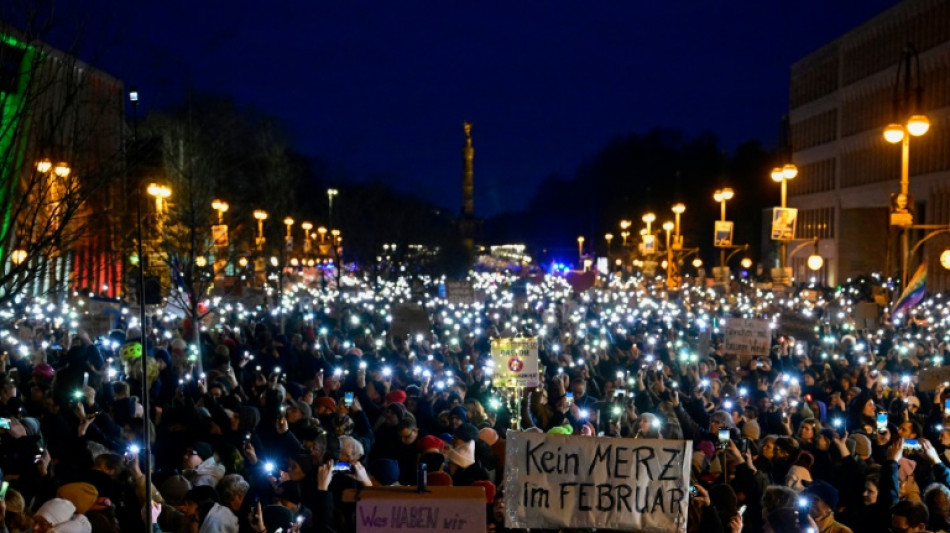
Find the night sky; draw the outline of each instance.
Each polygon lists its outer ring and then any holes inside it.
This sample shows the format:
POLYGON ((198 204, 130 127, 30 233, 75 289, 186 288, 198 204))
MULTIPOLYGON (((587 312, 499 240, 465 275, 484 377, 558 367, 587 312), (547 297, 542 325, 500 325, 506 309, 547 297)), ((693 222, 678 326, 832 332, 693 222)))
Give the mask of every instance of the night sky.
POLYGON ((329 160, 336 171, 352 180, 383 176, 395 186, 456 210, 460 195, 462 120, 474 122, 477 215, 486 216, 522 207, 542 179, 553 173, 567 177, 614 136, 661 127, 717 132, 726 151, 755 138, 771 149, 777 142, 781 114, 787 110, 789 67, 793 62, 895 4, 895 0, 742 0, 542 2, 396 2, 131 0, 127 2, 92 0, 58 11, 61 36, 83 24, 81 57, 140 90, 145 113, 178 104, 188 89, 231 95, 285 121, 299 151, 329 160))

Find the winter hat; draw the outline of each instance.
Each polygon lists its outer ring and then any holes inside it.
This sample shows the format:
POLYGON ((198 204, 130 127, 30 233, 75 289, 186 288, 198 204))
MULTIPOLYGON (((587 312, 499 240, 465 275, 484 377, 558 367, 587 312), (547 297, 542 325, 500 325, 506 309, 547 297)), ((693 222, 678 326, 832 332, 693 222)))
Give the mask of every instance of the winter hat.
POLYGON ((491 428, 484 428, 479 431, 478 438, 490 446, 494 445, 499 439, 497 431, 491 428))
POLYGON ((747 420, 743 425, 741 432, 741 436, 748 439, 753 441, 757 441, 760 437, 760 427, 757 421, 753 420, 747 420))
POLYGON ((54 370, 52 366, 46 363, 42 363, 33 367, 32 375, 35 377, 40 377, 48 380, 53 378, 54 374, 54 370))
POLYGON ((70 501, 76 508, 75 512, 81 514, 86 513, 92 506, 98 498, 98 492, 95 486, 88 483, 78 482, 63 484, 56 492, 57 497, 70 501))
POLYGON ((566 425, 556 426, 549 429, 547 433, 551 434, 566 435, 573 435, 573 427, 568 424, 564 424, 566 425))
POLYGON ((868 457, 871 453, 871 441, 867 436, 859 433, 854 433, 849 438, 855 441, 854 454, 861 457, 868 457))
POLYGON ((69 520, 76 511, 75 505, 71 501, 61 498, 53 498, 44 503, 36 512, 35 516, 44 518, 48 522, 54 527, 69 520))
POLYGON ((465 423, 454 430, 453 437, 467 443, 477 441, 479 434, 479 430, 473 425, 469 423, 465 423))
POLYGON ((457 405, 450 410, 449 415, 450 417, 454 416, 460 419, 464 423, 468 422, 468 413, 467 409, 463 406, 457 405))
POLYGON ((289 508, 279 505, 267 505, 262 510, 262 518, 267 531, 276 531, 278 528, 287 531, 292 527, 294 518, 293 512, 289 508))
POLYGON ((240 426, 244 431, 254 431, 259 423, 260 421, 260 411, 255 407, 242 405, 239 410, 240 426))
POLYGON ((794 465, 790 467, 786 476, 785 485, 797 491, 801 491, 813 482, 810 472, 802 466, 798 465, 794 465))
POLYGON ((312 411, 311 406, 300 400, 295 400, 291 399, 286 401, 288 407, 292 407, 300 411, 304 418, 304 419, 309 420, 312 416, 312 411))
POLYGON ((160 487, 160 492, 168 504, 174 506, 180 506, 184 501, 185 496, 192 487, 191 483, 183 475, 177 474, 165 480, 160 487))
POLYGON ((399 480, 400 472, 398 463, 392 459, 377 459, 369 464, 368 472, 381 486, 389 486, 393 485, 399 480))
POLYGON ((323 407, 331 411, 335 411, 337 407, 336 402, 333 398, 327 397, 320 397, 315 400, 315 406, 323 407))
POLYGON ((427 477, 427 481, 428 485, 433 486, 452 486, 453 484, 452 477, 446 473, 441 471, 437 471, 428 473, 427 477))
POLYGON ((807 488, 804 490, 803 494, 816 497, 821 500, 832 509, 836 509, 838 501, 839 493, 837 489, 825 481, 819 480, 813 483, 807 488))
POLYGON ((474 455, 475 441, 470 441, 453 448, 449 452, 448 456, 449 462, 465 469, 475 463, 474 455))
POLYGON ((286 391, 290 396, 293 400, 298 400, 302 397, 303 393, 303 387, 298 383, 294 382, 290 382, 285 385, 286 391))
POLYGON ((195 441, 192 446, 193 451, 200 456, 202 460, 206 460, 213 456, 213 452, 212 447, 208 443, 201 441, 195 441))
POLYGON ((76 514, 69 520, 54 527, 51 531, 57 533, 92 533, 92 526, 88 519, 83 514, 76 514))
POLYGON ((346 436, 342 436, 338 439, 340 440, 341 453, 346 452, 349 457, 355 460, 363 457, 364 453, 364 447, 359 441, 352 437, 346 436))
POLYGON ((386 395, 385 399, 387 403, 392 404, 404 404, 407 397, 407 395, 405 391, 397 389, 390 392, 386 395))
POLYGON ((715 448, 712 442, 707 440, 704 440, 699 442, 696 446, 696 450, 703 452, 707 458, 712 458, 715 454, 715 448))
POLYGON ((800 466, 809 471, 814 464, 815 458, 810 452, 802 450, 799 454, 794 463, 794 465, 800 466))
POLYGON ((478 480, 471 483, 471 486, 480 486, 485 489, 486 497, 486 503, 489 504, 493 503, 496 493, 496 487, 491 481, 485 480, 478 480))
POLYGON ((418 440, 417 449, 420 453, 425 453, 428 451, 436 450, 440 452, 445 448, 445 442, 437 437, 430 435, 428 435, 418 440))

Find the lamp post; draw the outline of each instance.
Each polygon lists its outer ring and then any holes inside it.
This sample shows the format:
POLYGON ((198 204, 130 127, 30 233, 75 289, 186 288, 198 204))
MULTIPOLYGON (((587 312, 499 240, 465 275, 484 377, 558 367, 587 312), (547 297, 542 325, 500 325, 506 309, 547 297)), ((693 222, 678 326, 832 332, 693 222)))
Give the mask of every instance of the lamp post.
POLYGON ((328 202, 328 223, 332 225, 333 223, 333 201, 335 197, 339 194, 338 190, 334 188, 330 188, 327 190, 328 202))
POLYGON ((900 191, 892 207, 890 225, 901 227, 901 268, 902 290, 906 287, 908 273, 907 268, 909 240, 909 229, 914 224, 909 188, 909 158, 910 136, 918 137, 926 134, 930 126, 928 117, 921 113, 923 90, 921 85, 919 57, 915 48, 909 44, 904 48, 902 60, 898 67, 893 96, 893 109, 894 121, 886 127, 883 133, 886 140, 893 144, 902 143, 901 160, 900 191), (912 89, 912 69, 915 65, 917 86, 912 89), (901 94, 901 81, 903 81, 903 93, 901 94))
POLYGON ((683 246, 683 241, 681 233, 681 215, 685 212, 686 208, 683 203, 675 203, 671 209, 675 216, 675 232, 673 242, 673 250, 681 250, 683 246))
MULTIPOLYGON (((787 182, 797 176, 798 172, 798 167, 790 162, 782 167, 774 167, 771 173, 771 177, 773 181, 780 183, 781 187, 780 206, 783 209, 787 208, 787 182)), ((780 243, 779 262, 779 266, 784 276, 787 260, 787 239, 778 239, 780 243)))
POLYGON ((673 259, 673 250, 671 244, 671 234, 675 228, 675 223, 671 221, 667 221, 663 223, 662 227, 665 233, 666 257, 667 288, 670 290, 676 289, 678 285, 676 278, 675 267, 673 259))
POLYGON ((256 245, 257 245, 258 251, 262 251, 265 240, 263 232, 263 222, 268 219, 268 214, 266 211, 258 209, 253 212, 253 217, 257 220, 258 234, 256 245))
POLYGON ((652 234, 652 224, 656 219, 655 213, 649 212, 642 216, 641 220, 646 224, 646 234, 652 234))
POLYGON ((614 237, 614 234, 607 232, 604 237, 607 243, 607 253, 608 259, 611 254, 611 244, 614 237))
POLYGON ((215 199, 212 203, 212 207, 217 213, 217 219, 219 225, 223 225, 223 214, 229 210, 229 204, 219 199, 215 199))
POLYGON ((583 244, 586 239, 582 236, 577 236, 578 249, 578 253, 579 265, 583 268, 582 264, 583 262, 583 244))
POLYGON ((304 231, 303 246, 303 252, 306 254, 310 252, 310 245, 311 231, 313 228, 313 223, 306 221, 301 222, 301 227, 304 231))
MULTIPOLYGON (((722 188, 724 189, 714 191, 714 200, 720 203, 721 211, 721 216, 720 220, 725 223, 726 219, 726 202, 734 197, 734 191, 730 188, 722 188)), ((720 251, 720 268, 726 268, 726 252, 723 246, 720 251)))
POLYGON ((295 222, 293 218, 287 215, 283 221, 286 227, 285 244, 284 250, 288 251, 292 251, 293 247, 292 231, 292 227, 295 222))

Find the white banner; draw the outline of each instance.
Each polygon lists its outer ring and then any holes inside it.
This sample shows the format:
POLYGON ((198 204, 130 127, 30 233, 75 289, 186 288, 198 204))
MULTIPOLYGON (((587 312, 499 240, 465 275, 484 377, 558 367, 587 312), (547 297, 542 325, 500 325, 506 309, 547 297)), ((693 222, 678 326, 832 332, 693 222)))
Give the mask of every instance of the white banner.
POLYGON ((645 439, 598 438, 508 431, 506 443, 505 493, 505 525, 509 528, 588 528, 634 530, 644 532, 685 532, 686 528, 692 443, 688 441, 645 439))
POLYGON ((756 356, 765 356, 769 355, 771 340, 771 333, 768 321, 763 319, 743 319, 730 317, 724 320, 724 353, 735 354, 742 360, 756 356))
POLYGON ((484 533, 486 529, 486 519, 484 495, 481 500, 465 499, 426 499, 424 497, 400 499, 372 499, 360 500, 357 505, 357 533, 372 533, 416 531, 452 531, 460 533, 484 533))
POLYGON ((539 385, 538 338, 497 338, 491 340, 491 356, 494 364, 493 371, 493 386, 501 388, 534 387, 539 385))

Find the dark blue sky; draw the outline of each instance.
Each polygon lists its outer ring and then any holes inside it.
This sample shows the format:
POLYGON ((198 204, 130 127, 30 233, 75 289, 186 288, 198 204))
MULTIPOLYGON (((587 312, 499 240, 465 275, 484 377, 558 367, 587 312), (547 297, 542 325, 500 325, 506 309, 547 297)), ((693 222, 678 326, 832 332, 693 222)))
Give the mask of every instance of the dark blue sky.
POLYGON ((567 176, 614 136, 661 127, 717 132, 726 150, 753 138, 770 147, 777 141, 780 117, 787 107, 789 67, 794 61, 895 4, 896 0, 699 0, 662 2, 637 0, 516 2, 322 1, 92 0, 83 4, 85 58, 141 90, 145 112, 179 102, 187 88, 232 95, 284 120, 302 153, 325 157, 356 179, 379 173, 391 176, 395 186, 454 209, 459 208, 461 121, 473 121, 476 152, 476 211, 483 216, 523 206, 542 178, 554 172, 567 176))

